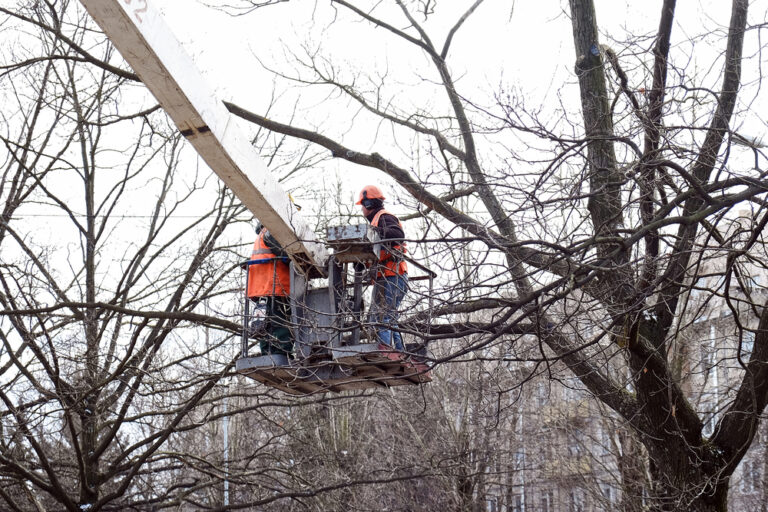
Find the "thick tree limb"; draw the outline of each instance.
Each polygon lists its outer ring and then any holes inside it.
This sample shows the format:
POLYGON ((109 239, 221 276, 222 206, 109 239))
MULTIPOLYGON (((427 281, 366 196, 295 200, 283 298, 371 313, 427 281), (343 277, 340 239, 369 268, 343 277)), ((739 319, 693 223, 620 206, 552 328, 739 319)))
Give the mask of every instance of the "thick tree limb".
MULTIPOLYGON (((656 45, 654 49, 654 66, 653 83, 648 99, 649 103, 648 112, 644 117, 645 133, 644 150, 639 172, 639 184, 641 193, 640 208, 641 215, 644 222, 651 219, 654 214, 654 202, 656 170, 658 166, 649 161, 661 159, 659 152, 659 143, 661 130, 662 110, 665 95, 670 43, 676 0, 665 0, 659 26, 656 45)), ((651 230, 645 238, 646 252, 640 279, 639 288, 644 289, 656 280, 658 272, 657 257, 659 253, 659 235, 657 230, 651 230)), ((688 181, 695 187, 700 186, 694 178, 688 181)), ((685 177, 689 173, 679 170, 685 177)))
POLYGON ((500 235, 471 217, 459 211, 445 201, 431 193, 412 176, 410 172, 400 167, 376 153, 367 154, 354 151, 331 139, 313 131, 299 128, 277 122, 246 110, 232 103, 223 102, 231 113, 272 131, 312 142, 322 146, 331 151, 332 156, 357 164, 381 170, 393 178, 410 193, 413 197, 451 222, 478 237, 491 247, 511 254, 515 258, 535 267, 545 269, 561 276, 568 276, 573 269, 563 257, 555 256, 516 243, 500 235))
MULTIPOLYGON (((731 117, 735 106, 740 84, 742 50, 747 18, 748 0, 733 0, 733 6, 726 50, 724 76, 718 103, 704 141, 690 174, 700 183, 704 184, 708 181, 717 159, 718 152, 727 133, 731 117)), ((657 314, 666 333, 673 322, 679 294, 684 282, 685 272, 691 257, 691 249, 698 231, 698 225, 680 225, 677 235, 677 240, 667 267, 662 277, 664 285, 663 300, 658 301, 657 314)), ((683 216, 687 216, 700 209, 704 200, 699 197, 691 197, 684 205, 683 216)))
POLYGON ((768 302, 763 307, 758 328, 755 335, 753 351, 734 400, 726 410, 719 422, 712 437, 712 441, 715 445, 723 450, 724 457, 728 464, 728 475, 734 470, 739 463, 750 446, 757 432, 761 417, 768 403, 768 302))
MULTIPOLYGON (((592 139, 588 147, 589 180, 591 193, 588 205, 595 232, 606 234, 612 233, 616 227, 622 223, 620 188, 623 178, 618 170, 613 144, 611 140, 605 137, 613 137, 614 131, 597 28, 596 14, 592 0, 570 0, 571 16, 576 54, 576 73, 579 80, 582 110, 585 132, 588 138, 592 139)), ((603 252, 610 249, 604 247, 603 252)))

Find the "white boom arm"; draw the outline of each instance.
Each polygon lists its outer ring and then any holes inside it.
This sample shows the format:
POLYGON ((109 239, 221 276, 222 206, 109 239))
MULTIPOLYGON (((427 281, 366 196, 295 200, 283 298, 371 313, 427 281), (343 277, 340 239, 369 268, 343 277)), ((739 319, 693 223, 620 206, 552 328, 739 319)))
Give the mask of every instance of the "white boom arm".
POLYGON ((86 9, 203 159, 244 204, 270 231, 293 258, 304 266, 324 267, 328 255, 323 245, 317 242, 315 234, 295 210, 287 194, 261 161, 259 155, 232 120, 232 116, 204 82, 200 73, 157 11, 145 0, 80 0, 86 9))

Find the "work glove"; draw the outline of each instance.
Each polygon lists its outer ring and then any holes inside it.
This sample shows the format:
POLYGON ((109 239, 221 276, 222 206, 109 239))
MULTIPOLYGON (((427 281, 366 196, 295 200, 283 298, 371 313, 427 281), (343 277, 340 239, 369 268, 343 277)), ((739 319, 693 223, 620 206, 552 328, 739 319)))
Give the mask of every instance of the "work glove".
POLYGON ((263 337, 267 335, 269 327, 269 321, 266 312, 266 305, 259 304, 254 310, 250 318, 248 326, 248 336, 251 338, 263 337))

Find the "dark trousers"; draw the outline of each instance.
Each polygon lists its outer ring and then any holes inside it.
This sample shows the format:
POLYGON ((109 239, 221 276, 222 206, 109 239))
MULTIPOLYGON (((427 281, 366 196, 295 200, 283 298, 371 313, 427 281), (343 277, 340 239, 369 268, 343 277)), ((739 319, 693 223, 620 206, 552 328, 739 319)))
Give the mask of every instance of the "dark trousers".
POLYGON ((288 356, 292 354, 294 345, 290 330, 291 315, 290 312, 290 302, 288 297, 266 297, 267 335, 259 338, 259 344, 262 354, 279 354, 288 356))

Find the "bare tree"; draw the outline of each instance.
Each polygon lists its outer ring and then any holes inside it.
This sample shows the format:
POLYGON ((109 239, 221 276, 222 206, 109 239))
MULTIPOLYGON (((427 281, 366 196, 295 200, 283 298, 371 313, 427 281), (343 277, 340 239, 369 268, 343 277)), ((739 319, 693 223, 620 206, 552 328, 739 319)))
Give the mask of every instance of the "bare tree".
MULTIPOLYGON (((227 227, 249 219, 232 198, 200 172, 179 172, 179 138, 153 105, 126 108, 119 98, 140 94, 136 76, 123 68, 103 39, 92 33, 76 4, 40 4, 1 10, 4 28, 19 23, 38 34, 41 46, 10 46, 2 64, 4 134, 0 284, 2 352, 0 495, 12 508, 286 508, 403 508, 407 502, 463 511, 482 508, 485 495, 505 495, 501 504, 514 511, 521 470, 537 470, 534 455, 518 451, 520 438, 557 430, 550 440, 570 440, 577 464, 592 432, 573 422, 522 429, 520 402, 534 400, 526 384, 545 378, 566 382, 564 366, 603 407, 605 423, 631 427, 634 432, 609 439, 625 458, 619 461, 624 510, 631 510, 643 495, 653 510, 726 510, 729 481, 758 431, 768 395, 768 331, 764 286, 747 278, 764 269, 765 183, 760 145, 736 133, 734 116, 749 111, 748 100, 739 104, 742 68, 760 69, 761 53, 743 52, 744 38, 764 27, 748 24, 746 0, 735 0, 722 32, 687 40, 690 55, 704 48, 720 55, 708 72, 697 73, 688 54, 673 51, 675 1, 662 2, 658 30, 603 44, 593 2, 572 0, 567 11, 575 50, 575 73, 562 90, 578 90, 579 106, 546 110, 504 89, 494 97, 478 97, 452 69, 450 55, 473 19, 490 6, 480 0, 455 16, 440 45, 428 32, 432 20, 444 15, 445 3, 401 0, 364 9, 343 0, 333 0, 330 32, 358 20, 412 49, 433 66, 411 81, 441 100, 423 102, 424 95, 380 75, 345 70, 339 61, 311 48, 287 54, 294 70, 276 70, 282 78, 327 88, 358 107, 361 120, 377 119, 376 125, 327 123, 320 129, 279 113, 256 115, 230 103, 229 110, 274 133, 272 149, 305 140, 360 168, 380 170, 401 186, 401 201, 415 210, 409 225, 410 244, 443 272, 432 308, 414 290, 402 325, 408 335, 430 342, 439 364, 433 389, 391 396, 312 397, 299 410, 259 388, 226 385, 233 353, 226 340, 237 328, 226 294, 235 288, 239 246, 226 237, 227 227), (698 363, 689 344, 703 309, 694 292, 704 301, 730 304, 719 328, 738 342, 726 362, 698 363), (713 401, 695 388, 726 365, 734 383, 713 401), (344 137, 369 133, 373 150, 353 147, 344 137), (735 210, 749 206, 750 223, 735 222, 735 210), (131 224, 138 200, 150 215, 131 224), (45 227, 66 220, 51 239, 45 227), (116 250, 122 256, 112 261, 101 257, 116 250), (223 444, 225 418, 231 433, 223 444)), ((244 2, 245 11, 281 2, 244 2)))
POLYGON ((3 8, 1 21, 7 38, 0 82, 3 100, 0 247, 0 402, 0 497, 8 510, 84 510, 146 508, 184 501, 192 481, 203 481, 207 467, 182 464, 190 459, 167 451, 179 436, 205 429, 225 415, 241 412, 235 407, 222 411, 223 392, 216 387, 232 369, 237 321, 241 242, 236 228, 251 220, 234 196, 182 152, 182 138, 143 91, 133 87, 130 75, 105 68, 115 54, 109 45, 91 40, 92 27, 78 6, 63 2, 23 5, 12 11, 3 8))
MULTIPOLYGON (((341 130, 290 125, 229 104, 230 111, 266 129, 323 146, 337 159, 385 173, 409 194, 411 202, 431 222, 422 240, 440 239, 455 249, 467 242, 452 237, 458 227, 485 248, 477 255, 486 293, 430 312, 433 316, 493 308, 492 322, 460 322, 433 334, 429 341, 458 336, 471 341, 444 359, 453 359, 489 346, 520 343, 523 335, 534 335, 540 342, 539 363, 563 362, 590 393, 630 424, 648 452, 652 484, 647 501, 654 510, 726 510, 730 478, 752 441, 768 400, 768 310, 759 295, 746 295, 759 326, 734 309, 730 322, 734 330, 750 324, 755 347, 739 369, 740 378, 710 435, 704 432, 703 413, 684 389, 671 352, 689 309, 682 297, 699 276, 701 258, 720 255, 726 263, 717 271, 732 290, 742 287, 739 268, 747 259, 762 267, 762 231, 768 219, 764 207, 765 178, 759 147, 735 132, 734 113, 739 103, 743 65, 759 69, 763 55, 744 56, 744 42, 749 30, 747 0, 734 0, 718 46, 707 49, 721 54, 714 64, 715 76, 685 69, 691 58, 670 52, 677 2, 663 1, 657 31, 639 43, 638 37, 617 48, 603 44, 592 0, 569 1, 580 105, 578 121, 566 104, 555 121, 540 121, 536 111, 510 95, 500 94, 493 105, 464 93, 451 68, 449 56, 459 33, 484 6, 480 0, 458 15, 441 43, 432 38, 425 27, 443 4, 404 0, 363 8, 345 0, 331 1, 339 17, 327 30, 341 29, 343 20, 356 18, 417 52, 433 66, 428 77, 448 103, 429 112, 403 100, 404 86, 392 89, 387 77, 345 74, 333 58, 318 51, 293 52, 295 70, 280 72, 283 77, 331 88, 378 121, 375 127, 388 126, 399 147, 416 147, 421 168, 407 151, 388 157, 389 147, 367 152, 345 144, 341 130), (755 220, 741 240, 728 237, 735 207, 749 203, 755 220), (507 135, 509 155, 502 159, 482 151, 507 135), (755 167, 750 169, 751 157, 736 145, 745 141, 754 152, 755 167), (457 209, 455 199, 470 197, 472 210, 457 209), (582 327, 586 322, 598 327, 587 337, 582 327), (514 147, 514 140, 522 140, 531 150, 514 147)), ((702 291, 715 297, 722 295, 714 285, 702 291)))

